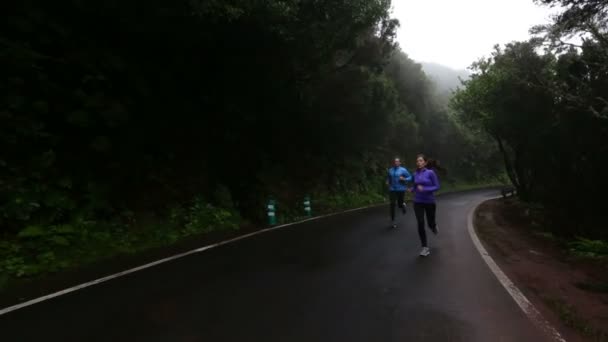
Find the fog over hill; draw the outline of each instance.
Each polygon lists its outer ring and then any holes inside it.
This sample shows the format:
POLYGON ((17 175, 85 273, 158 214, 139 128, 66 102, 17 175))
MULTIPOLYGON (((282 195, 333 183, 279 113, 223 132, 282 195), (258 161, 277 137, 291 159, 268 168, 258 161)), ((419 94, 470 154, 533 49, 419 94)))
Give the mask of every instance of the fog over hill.
POLYGON ((461 85, 459 78, 466 79, 469 77, 470 73, 467 69, 456 70, 451 68, 440 64, 434 63, 424 62, 420 62, 425 73, 436 83, 437 87, 439 93, 449 93, 457 87, 461 85))

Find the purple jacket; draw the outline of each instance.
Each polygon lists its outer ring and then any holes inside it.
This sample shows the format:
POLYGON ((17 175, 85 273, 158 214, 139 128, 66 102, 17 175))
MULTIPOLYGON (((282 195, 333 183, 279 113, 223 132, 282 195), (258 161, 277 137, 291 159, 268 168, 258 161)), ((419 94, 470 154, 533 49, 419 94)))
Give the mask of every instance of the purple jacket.
POLYGON ((424 168, 416 170, 414 177, 414 185, 413 190, 415 194, 414 199, 414 203, 435 203, 435 199, 434 192, 438 190, 440 186, 438 178, 436 174, 433 170, 424 168), (423 191, 421 192, 417 190, 418 185, 423 185, 423 191))

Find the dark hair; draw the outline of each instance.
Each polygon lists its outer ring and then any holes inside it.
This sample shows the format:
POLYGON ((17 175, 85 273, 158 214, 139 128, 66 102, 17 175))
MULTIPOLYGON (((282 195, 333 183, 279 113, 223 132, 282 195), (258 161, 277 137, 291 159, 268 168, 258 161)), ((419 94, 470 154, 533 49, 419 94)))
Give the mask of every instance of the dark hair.
POLYGON ((443 171, 443 169, 440 165, 439 161, 438 161, 434 159, 427 158, 424 154, 421 153, 417 155, 417 159, 420 158, 422 158, 427 164, 426 168, 427 167, 429 169, 433 169, 439 171, 443 171))

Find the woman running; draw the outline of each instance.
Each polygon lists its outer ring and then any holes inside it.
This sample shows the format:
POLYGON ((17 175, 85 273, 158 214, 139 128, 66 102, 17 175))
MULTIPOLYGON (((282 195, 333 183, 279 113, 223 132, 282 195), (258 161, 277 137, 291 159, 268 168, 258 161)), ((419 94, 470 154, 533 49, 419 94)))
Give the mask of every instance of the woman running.
POLYGON ((428 246, 425 228, 425 221, 424 217, 426 213, 427 225, 434 234, 438 234, 437 226, 435 217, 436 211, 436 206, 434 192, 438 190, 440 187, 438 178, 434 170, 437 166, 435 161, 428 159, 424 154, 418 154, 416 161, 417 169, 414 175, 414 187, 409 190, 415 193, 414 200, 414 210, 417 221, 419 234, 422 246, 421 256, 427 257, 430 253, 428 246))

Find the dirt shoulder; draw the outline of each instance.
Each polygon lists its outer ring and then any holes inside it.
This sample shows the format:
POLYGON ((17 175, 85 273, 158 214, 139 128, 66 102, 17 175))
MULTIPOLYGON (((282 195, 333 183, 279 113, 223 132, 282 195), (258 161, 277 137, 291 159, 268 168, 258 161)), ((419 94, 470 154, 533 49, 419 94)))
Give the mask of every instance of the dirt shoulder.
POLYGON ((507 275, 539 310, 562 334, 568 342, 599 342, 608 341, 608 262, 583 260, 570 256, 560 243, 549 234, 542 232, 534 219, 528 216, 525 208, 514 200, 505 200, 499 199, 485 202, 475 212, 475 226, 478 234, 489 253, 507 275))

